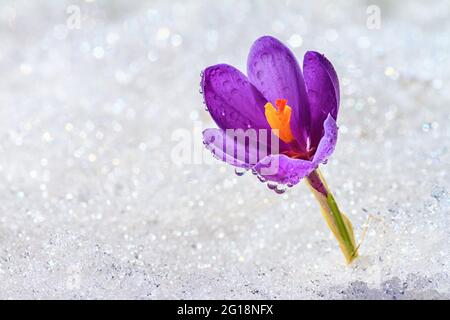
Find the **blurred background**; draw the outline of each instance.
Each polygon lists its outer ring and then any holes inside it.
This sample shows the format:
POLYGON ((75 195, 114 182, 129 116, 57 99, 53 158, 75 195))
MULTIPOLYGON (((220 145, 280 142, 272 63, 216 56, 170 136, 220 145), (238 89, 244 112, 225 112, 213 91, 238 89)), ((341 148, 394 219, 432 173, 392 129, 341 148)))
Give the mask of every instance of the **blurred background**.
POLYGON ((450 290, 449 106, 450 30, 449 1, 197 1, 80 1, 0 1, 0 298, 137 299, 171 298, 324 299, 365 299, 450 298, 450 290), (253 40, 269 33, 287 44, 301 62, 307 49, 323 52, 337 69, 341 87, 340 134, 335 154, 322 170, 339 204, 353 222, 357 238, 361 238, 368 216, 373 216, 360 251, 362 258, 348 268, 321 216, 318 205, 302 183, 279 196, 249 173, 238 178, 232 168, 216 161, 193 160, 182 165, 173 162, 174 131, 191 132, 192 155, 203 147, 197 127, 215 127, 204 107, 199 90, 200 73, 206 66, 224 62, 245 70, 247 54, 253 40))

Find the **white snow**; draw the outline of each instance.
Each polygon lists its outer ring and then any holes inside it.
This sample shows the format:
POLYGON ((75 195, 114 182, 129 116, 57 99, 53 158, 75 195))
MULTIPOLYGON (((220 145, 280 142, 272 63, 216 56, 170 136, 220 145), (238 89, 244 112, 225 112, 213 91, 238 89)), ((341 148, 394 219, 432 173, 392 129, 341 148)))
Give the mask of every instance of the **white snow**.
POLYGON ((367 28, 367 7, 358 1, 275 1, 271 2, 217 1, 22 1, 2 1, 0 10, 0 298, 139 299, 172 298, 311 298, 362 299, 450 298, 450 206, 449 187, 450 150, 449 14, 447 1, 378 2, 381 16, 380 30, 367 28), (212 159, 211 155, 195 158, 203 148, 196 126, 215 127, 203 105, 199 91, 200 71, 207 66, 224 61, 245 71, 247 53, 254 39, 269 33, 290 44, 300 61, 307 50, 321 51, 333 62, 341 82, 340 133, 336 151, 322 170, 342 210, 350 217, 359 239, 368 216, 373 216, 357 262, 348 268, 323 219, 317 203, 303 183, 278 196, 250 173, 237 177, 233 168, 212 159), (192 162, 180 166, 172 161, 174 131, 192 133, 192 162))

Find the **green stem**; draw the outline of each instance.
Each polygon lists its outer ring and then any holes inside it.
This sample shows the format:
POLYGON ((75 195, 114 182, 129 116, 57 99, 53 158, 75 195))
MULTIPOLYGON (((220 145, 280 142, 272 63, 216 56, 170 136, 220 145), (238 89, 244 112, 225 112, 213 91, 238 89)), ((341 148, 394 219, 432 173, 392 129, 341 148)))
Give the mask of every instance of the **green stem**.
POLYGON ((323 215, 329 227, 338 241, 341 249, 348 263, 351 263, 358 255, 357 248, 355 243, 352 225, 348 218, 340 211, 332 194, 329 190, 327 185, 319 170, 317 169, 308 176, 306 180, 321 207, 323 215))

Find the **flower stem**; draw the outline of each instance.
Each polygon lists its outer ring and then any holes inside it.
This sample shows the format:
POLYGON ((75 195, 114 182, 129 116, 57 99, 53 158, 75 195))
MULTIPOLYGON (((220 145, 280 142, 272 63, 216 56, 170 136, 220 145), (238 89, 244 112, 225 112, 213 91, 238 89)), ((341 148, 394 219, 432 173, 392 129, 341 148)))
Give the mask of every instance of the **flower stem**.
POLYGON ((327 185, 322 175, 318 169, 316 169, 307 177, 306 181, 321 207, 322 213, 329 227, 336 238, 348 264, 350 264, 358 255, 357 249, 354 238, 353 229, 350 220, 340 211, 332 194, 329 190, 327 185))

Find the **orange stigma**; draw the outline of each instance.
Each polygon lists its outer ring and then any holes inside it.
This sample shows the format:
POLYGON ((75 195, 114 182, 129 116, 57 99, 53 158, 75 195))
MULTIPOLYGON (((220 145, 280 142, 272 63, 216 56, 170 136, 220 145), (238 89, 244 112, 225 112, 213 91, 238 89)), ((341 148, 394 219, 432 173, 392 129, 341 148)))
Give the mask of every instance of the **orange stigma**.
POLYGON ((293 141, 294 137, 291 131, 290 124, 291 112, 291 108, 287 104, 287 99, 277 99, 275 103, 276 105, 276 109, 269 101, 265 106, 265 116, 274 134, 280 138, 284 142, 288 143, 293 141))

